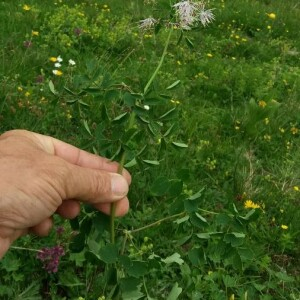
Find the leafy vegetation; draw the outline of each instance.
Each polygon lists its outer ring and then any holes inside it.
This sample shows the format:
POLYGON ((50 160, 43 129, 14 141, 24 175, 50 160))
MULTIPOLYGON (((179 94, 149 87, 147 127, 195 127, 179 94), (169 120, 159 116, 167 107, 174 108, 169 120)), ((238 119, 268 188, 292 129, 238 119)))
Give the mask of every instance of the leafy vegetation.
POLYGON ((81 215, 74 220, 64 221, 55 216, 56 226, 50 236, 42 239, 28 235, 17 242, 0 262, 0 299, 221 299, 299 299, 300 240, 299 211, 300 187, 300 107, 299 28, 300 10, 298 1, 211 0, 207 8, 214 8, 215 20, 207 26, 184 31, 176 23, 175 1, 164 0, 150 1, 129 0, 125 1, 36 1, 0 1, 0 13, 3 38, 0 43, 1 65, 0 131, 22 128, 57 137, 84 149, 118 161, 131 172, 133 179, 130 192, 131 208, 128 216, 115 220, 83 205, 81 215), (142 31, 140 20, 150 17, 155 18, 154 28, 142 31))

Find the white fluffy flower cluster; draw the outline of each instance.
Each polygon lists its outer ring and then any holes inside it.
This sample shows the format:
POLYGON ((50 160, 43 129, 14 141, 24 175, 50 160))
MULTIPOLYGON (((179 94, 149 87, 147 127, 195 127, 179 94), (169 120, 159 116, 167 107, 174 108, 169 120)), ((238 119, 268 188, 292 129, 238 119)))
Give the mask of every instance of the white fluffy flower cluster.
POLYGON ((205 9, 205 4, 201 1, 199 2, 187 0, 185 1, 181 1, 172 6, 174 7, 176 12, 176 16, 178 20, 178 26, 186 30, 190 30, 192 26, 196 25, 200 22, 204 27, 214 20, 214 15, 212 11, 212 9, 205 9))
MULTIPOLYGON (((175 25, 180 28, 185 30, 189 30, 198 25, 199 24, 206 26, 214 20, 214 15, 212 9, 205 9, 205 5, 204 1, 200 0, 201 1, 193 0, 186 0, 184 1, 180 1, 171 7, 175 10, 176 21, 175 25)), ((139 21, 139 28, 143 30, 150 30, 160 21, 153 18, 154 17, 149 17, 149 18, 139 21)), ((166 22, 169 24, 171 22, 166 22)))

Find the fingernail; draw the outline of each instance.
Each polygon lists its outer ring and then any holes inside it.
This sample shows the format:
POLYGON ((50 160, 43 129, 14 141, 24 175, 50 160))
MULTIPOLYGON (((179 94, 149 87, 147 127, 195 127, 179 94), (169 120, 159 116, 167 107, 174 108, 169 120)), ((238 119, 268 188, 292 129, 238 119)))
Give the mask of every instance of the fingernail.
POLYGON ((119 198, 124 197, 127 195, 128 191, 128 184, 125 178, 119 174, 113 173, 111 175, 111 187, 113 195, 119 198))

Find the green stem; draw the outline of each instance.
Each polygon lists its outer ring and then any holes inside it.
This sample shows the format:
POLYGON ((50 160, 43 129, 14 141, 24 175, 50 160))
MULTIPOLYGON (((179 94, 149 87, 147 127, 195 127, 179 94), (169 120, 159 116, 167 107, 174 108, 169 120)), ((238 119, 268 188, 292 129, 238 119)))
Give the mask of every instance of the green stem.
MULTIPOLYGON (((144 89, 144 95, 146 94, 153 81, 157 75, 163 63, 165 56, 166 56, 172 32, 172 27, 169 32, 165 46, 162 55, 156 68, 146 85, 144 89)), ((115 244, 115 219, 116 207, 116 203, 112 203, 111 205, 110 212, 110 239, 112 244, 115 244)), ((126 157, 126 153, 123 149, 123 151, 119 165, 118 172, 120 174, 122 174, 126 157)), ((135 114, 136 113, 132 112, 129 120, 127 130, 131 129, 133 127, 135 118, 135 114)))
POLYGON ((35 252, 41 252, 43 251, 35 249, 29 248, 27 248, 15 246, 12 246, 9 248, 19 250, 23 250, 35 252))
MULTIPOLYGON (((110 240, 112 244, 115 244, 115 223, 116 205, 117 203, 115 202, 111 204, 110 211, 110 240)), ((123 171, 126 157, 126 153, 123 149, 117 173, 122 175, 123 171)), ((133 111, 130 116, 127 128, 127 131, 131 129, 133 127, 135 118, 135 114, 133 111)))
POLYGON ((183 216, 187 213, 186 212, 182 212, 180 213, 166 217, 154 222, 139 228, 128 231, 128 234, 136 233, 143 230, 153 227, 162 223, 163 222, 167 221, 174 218, 183 216))
POLYGON ((161 67, 163 63, 165 57, 167 53, 167 51, 169 44, 171 35, 173 30, 171 28, 168 35, 167 39, 162 55, 158 64, 156 68, 146 85, 144 89, 144 95, 146 94, 150 86, 157 75, 157 74, 161 67))

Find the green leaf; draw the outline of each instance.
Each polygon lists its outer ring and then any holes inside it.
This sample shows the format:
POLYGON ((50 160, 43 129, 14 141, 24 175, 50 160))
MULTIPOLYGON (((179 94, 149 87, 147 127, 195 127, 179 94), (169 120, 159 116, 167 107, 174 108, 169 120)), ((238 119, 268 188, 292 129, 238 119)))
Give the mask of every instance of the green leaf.
POLYGON ((173 179, 169 180, 169 189, 168 193, 170 197, 180 196, 179 195, 181 194, 183 187, 183 182, 180 180, 176 179, 173 179))
POLYGON ((134 157, 131 161, 127 162, 124 166, 125 168, 129 168, 135 166, 137 163, 136 159, 134 157))
POLYGON ((140 279, 132 277, 128 277, 126 278, 121 278, 120 281, 120 286, 122 293, 122 299, 127 300, 135 300, 139 299, 145 295, 140 291, 141 289, 141 284, 140 279))
POLYGON ((182 81, 178 80, 176 81, 166 88, 168 90, 175 88, 175 87, 182 81))
MULTIPOLYGON (((70 95, 74 96, 77 94, 75 93, 71 90, 65 86, 64 85, 64 90, 68 92, 67 93, 71 94, 70 95)), ((50 82, 49 83, 50 85, 50 82)), ((53 87, 54 89, 54 86, 53 87)))
POLYGON ((172 126, 162 135, 165 137, 169 136, 173 131, 173 130, 175 126, 175 124, 170 125, 172 126))
POLYGON ((21 266, 21 264, 19 260, 12 252, 9 252, 1 259, 0 264, 0 269, 4 268, 6 272, 13 272, 19 270, 19 269, 21 266))
POLYGON ((202 195, 202 193, 204 189, 204 187, 196 193, 189 197, 188 200, 195 200, 201 197, 202 195))
POLYGON ((113 121, 119 121, 126 117, 128 113, 129 112, 124 112, 126 113, 123 113, 114 118, 113 121))
POLYGON ((78 100, 78 104, 79 103, 84 106, 89 107, 90 105, 82 100, 78 100))
POLYGON ((173 222, 177 224, 180 224, 189 220, 189 216, 187 215, 183 217, 174 221, 173 222))
POLYGON ((69 249, 70 247, 71 252, 78 253, 80 252, 84 249, 85 245, 85 235, 84 233, 80 233, 74 237, 70 244, 69 249))
POLYGON ((123 96, 124 103, 128 106, 131 107, 135 105, 136 104, 136 100, 140 97, 135 94, 134 95, 130 93, 126 92, 123 96))
POLYGON ((202 248, 195 247, 190 250, 189 249, 188 256, 189 260, 191 261, 192 265, 197 266, 199 266, 205 263, 206 261, 206 257, 204 252, 202 248))
POLYGON ((169 120, 175 117, 177 113, 176 108, 175 106, 174 108, 173 108, 165 113, 158 118, 161 120, 169 120))
POLYGON ((50 91, 55 95, 59 94, 56 92, 58 91, 56 91, 53 83, 52 80, 49 80, 49 83, 48 83, 50 91))
POLYGON ((179 296, 182 292, 182 288, 178 286, 178 283, 176 282, 173 287, 171 291, 166 300, 174 300, 178 299, 179 296))
POLYGON ((77 277, 75 273, 70 271, 65 271, 67 272, 59 272, 59 280, 57 284, 60 285, 69 287, 84 286, 85 284, 81 282, 79 278, 77 277))
POLYGON ((148 124, 151 122, 149 120, 144 117, 140 116, 137 117, 144 123, 148 124))
POLYGON ((225 287, 229 288, 227 287, 234 287, 236 286, 236 282, 235 278, 232 277, 228 275, 223 275, 223 282, 225 286, 225 287))
POLYGON ((293 282, 295 279, 292 277, 283 272, 277 272, 273 274, 280 280, 286 282, 293 282))
POLYGON ((162 263, 163 262, 166 264, 177 263, 178 265, 182 265, 184 262, 183 258, 182 260, 180 254, 176 253, 175 253, 170 256, 164 259, 162 259, 162 263))
POLYGON ((148 266, 147 262, 142 261, 138 261, 132 260, 128 257, 126 256, 121 256, 120 259, 120 261, 123 266, 125 270, 128 275, 137 278, 143 276, 148 273, 148 266))
POLYGON ((242 245, 244 242, 245 234, 236 232, 233 232, 225 234, 224 239, 225 242, 229 243, 234 247, 236 247, 242 245))
POLYGON ((195 213, 190 215, 190 219, 193 225, 194 225, 200 228, 205 227, 208 225, 206 219, 196 212, 195 213))
POLYGON ((112 244, 108 244, 106 245, 100 249, 99 253, 100 259, 104 261, 104 262, 108 264, 115 263, 118 259, 118 249, 116 245, 112 244))
POLYGON ((186 212, 191 213, 196 212, 198 209, 198 205, 200 204, 196 201, 194 201, 186 199, 185 201, 184 199, 184 208, 186 212))
POLYGON ((83 123, 84 127, 89 134, 91 137, 92 135, 92 134, 90 130, 88 125, 87 120, 83 120, 83 123))
POLYGON ((188 146, 188 145, 183 143, 177 142, 172 142, 173 145, 180 148, 187 148, 188 146))
POLYGON ((147 164, 152 165, 159 165, 160 164, 159 161, 153 160, 141 160, 147 164))
POLYGON ((210 234, 208 233, 199 233, 201 234, 196 234, 197 237, 201 239, 210 239, 210 234))
POLYGON ((161 125, 160 127, 159 123, 155 122, 151 122, 148 124, 148 128, 154 137, 160 137, 160 133, 161 125))
POLYGON ((167 194, 169 187, 169 180, 165 177, 158 177, 152 184, 150 187, 150 193, 154 196, 161 196, 167 194))
POLYGON ((198 213, 196 212, 195 214, 202 222, 207 223, 207 220, 198 213))
POLYGON ((192 41, 187 37, 185 37, 186 44, 192 49, 194 48, 194 45, 192 41))

